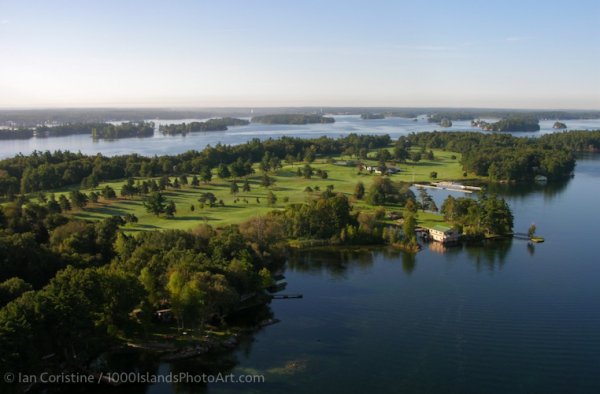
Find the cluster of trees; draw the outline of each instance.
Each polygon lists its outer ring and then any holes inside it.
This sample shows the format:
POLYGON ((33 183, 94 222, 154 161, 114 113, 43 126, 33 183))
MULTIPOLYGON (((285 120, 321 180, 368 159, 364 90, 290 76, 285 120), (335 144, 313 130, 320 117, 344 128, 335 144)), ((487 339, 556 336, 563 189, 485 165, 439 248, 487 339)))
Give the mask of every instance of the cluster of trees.
POLYGON ((524 116, 541 119, 592 119, 600 117, 600 111, 571 110, 573 111, 532 110, 496 109, 445 109, 441 111, 429 109, 425 109, 415 112, 407 111, 406 117, 414 117, 421 114, 426 114, 433 122, 438 123, 441 119, 446 118, 453 121, 460 120, 469 120, 485 118, 500 118, 519 117, 524 116))
POLYGON ((566 129, 567 127, 568 126, 564 123, 559 121, 557 121, 553 124, 553 128, 556 129, 566 129))
POLYGON ((143 204, 147 211, 148 212, 153 214, 158 217, 160 214, 164 214, 168 217, 173 217, 176 211, 176 206, 173 200, 169 201, 159 192, 153 192, 144 200, 143 204))
POLYGON ((100 122, 84 123, 70 123, 53 126, 38 126, 34 128, 22 128, 15 130, 7 130, 0 132, 0 139, 13 139, 17 138, 22 139, 32 138, 34 135, 39 138, 62 136, 81 134, 91 135, 96 139, 112 139, 138 137, 148 137, 153 135, 154 131, 154 122, 127 122, 117 125, 109 123, 100 122))
POLYGON ((108 123, 100 122, 95 122, 83 123, 78 122, 74 123, 68 123, 60 125, 50 126, 42 126, 36 127, 37 137, 49 137, 62 136, 82 134, 86 134, 91 135, 94 129, 102 129, 108 125, 108 123))
POLYGON ((575 163, 574 151, 591 146, 600 146, 600 132, 591 132, 586 137, 585 132, 573 132, 559 133, 557 137, 523 138, 505 134, 485 134, 474 132, 425 132, 414 133, 405 138, 401 137, 397 144, 404 146, 419 146, 423 148, 442 149, 458 152, 462 154, 461 163, 465 172, 471 172, 481 176, 490 176, 493 180, 526 181, 534 179, 536 175, 544 175, 550 180, 561 179, 570 175, 574 169, 575 163))
POLYGON ((316 169, 316 170, 308 164, 306 164, 302 167, 298 167, 296 171, 296 174, 298 177, 302 177, 306 179, 310 179, 315 175, 321 178, 322 179, 327 179, 328 177, 328 172, 325 170, 320 169, 316 169))
POLYGON ((211 169, 221 165, 228 166, 228 171, 233 177, 250 173, 252 163, 261 161, 268 151, 271 157, 290 162, 303 160, 310 162, 318 155, 332 155, 350 151, 355 152, 383 147, 391 144, 389 135, 377 136, 352 134, 343 138, 335 139, 324 137, 313 139, 306 139, 285 137, 280 139, 262 141, 255 139, 244 144, 232 146, 218 144, 214 147, 209 146, 201 151, 190 151, 173 156, 147 157, 135 154, 109 157, 59 151, 34 152, 28 156, 20 155, 0 161, 0 196, 14 197, 17 193, 23 193, 60 188, 66 186, 80 184, 86 177, 95 182, 135 177, 153 177, 165 175, 178 175, 182 173, 194 173, 205 179, 209 177, 211 169))
POLYGON ((129 138, 136 137, 140 138, 145 137, 152 137, 154 134, 154 130, 155 126, 153 122, 126 122, 118 125, 110 124, 105 124, 100 127, 94 127, 91 134, 94 139, 110 139, 129 138))
POLYGON ((21 128, 17 129, 0 129, 0 140, 19 139, 28 139, 34 137, 34 130, 30 129, 21 128))
MULTIPOLYGON (((23 127, 31 127, 41 124, 56 123, 60 124, 117 121, 141 121, 147 119, 200 119, 224 116, 245 116, 251 109, 222 109, 200 110, 125 108, 91 108, 80 109, 72 108, 70 109, 30 109, 26 110, 12 109, 6 109, 0 110, 0 125, 23 127)), ((334 114, 343 114, 382 113, 388 116, 412 118, 422 115, 431 115, 438 114, 451 120, 467 120, 479 118, 502 118, 515 114, 526 114, 543 119, 595 119, 600 118, 600 111, 596 110, 528 110, 500 109, 410 108, 376 107, 363 108, 357 107, 324 107, 304 110, 321 111, 334 114)), ((258 112, 272 114, 282 110, 274 108, 254 109, 258 112)))
MULTIPOLYGON (((153 310, 171 308, 180 327, 201 327, 204 323, 221 324, 224 317, 239 306, 244 295, 259 293, 271 284, 271 271, 283 261, 285 254, 284 242, 289 238, 322 239, 346 244, 395 242, 412 234, 403 235, 402 229, 382 225, 385 211, 381 208, 372 213, 354 212, 348 198, 342 193, 334 193, 332 186, 305 203, 290 205, 285 209, 217 230, 204 224, 192 231, 150 231, 127 237, 120 229, 126 218, 114 217, 92 223, 68 218, 53 209, 49 199, 44 205, 20 200, 0 207, 0 334, 0 369, 17 372, 38 373, 52 365, 78 366, 94 357, 130 329, 151 333, 153 310)), ((146 202, 159 197, 161 192, 153 192, 146 202)), ((130 188, 140 187, 128 181, 130 188)), ((165 207, 163 199, 157 203, 165 207)))
POLYGON ((255 116, 251 118, 252 123, 273 124, 304 124, 327 123, 334 123, 335 119, 332 117, 327 117, 320 115, 294 114, 278 114, 274 115, 265 115, 255 116))
POLYGON ((473 199, 464 197, 456 198, 452 196, 448 196, 444 201, 441 208, 441 212, 446 220, 459 226, 465 235, 473 237, 481 237, 485 235, 503 235, 512 233, 513 227, 513 216, 509 206, 505 200, 494 195, 482 194, 479 199, 473 199))
POLYGON ((361 115, 361 119, 366 120, 385 119, 385 115, 382 113, 362 113, 361 115))
POLYGON ((453 120, 461 120, 456 117, 461 118, 461 116, 455 115, 456 116, 448 116, 448 114, 442 113, 435 113, 427 116, 427 118, 428 122, 432 123, 436 123, 442 127, 451 127, 452 125, 452 117, 456 118, 453 120))
MULTIPOLYGON (((366 197, 366 202, 372 205, 396 204, 405 205, 409 199, 415 199, 414 193, 410 189, 410 184, 403 182, 393 182, 389 177, 381 176, 376 176, 369 188, 366 197)), ((364 186, 361 187, 359 182, 354 193, 357 198, 364 193, 364 186)))
POLYGON ((112 121, 131 121, 138 122, 147 119, 168 119, 172 120, 179 119, 201 119, 220 115, 226 112, 230 114, 233 111, 219 110, 214 109, 209 111, 151 108, 153 109, 133 108, 66 108, 64 109, 30 109, 24 110, 20 109, 8 110, 6 109, 0 110, 0 125, 27 127, 33 127, 42 124, 62 124, 85 123, 100 123, 112 121))
POLYGON ((284 234, 278 220, 256 218, 237 226, 232 226, 219 230, 203 225, 192 232, 179 231, 145 232, 135 236, 127 236, 118 229, 123 223, 122 218, 115 217, 92 223, 69 219, 59 214, 50 212, 45 205, 10 203, 0 210, 0 368, 16 372, 38 373, 50 366, 80 366, 104 350, 126 330, 133 328, 138 331, 150 330, 153 310, 170 307, 181 327, 201 326, 205 322, 220 324, 222 317, 237 308, 243 295, 262 291, 271 281, 270 270, 283 261, 282 238, 284 234), (135 318, 130 313, 138 311, 135 318))
POLYGON ((600 130, 590 131, 578 131, 572 130, 567 132, 551 133, 539 137, 539 143, 550 149, 559 150, 565 149, 572 152, 600 152, 600 130))
POLYGON ((327 239, 339 235, 340 231, 352 222, 351 215, 351 206, 347 197, 342 194, 333 194, 331 191, 327 193, 321 193, 319 198, 310 200, 304 204, 293 204, 288 207, 283 214, 285 220, 283 221, 286 231, 286 235, 293 237, 327 239))
POLYGON ((202 122, 196 122, 176 124, 162 125, 159 128, 160 132, 166 135, 173 135, 182 134, 184 135, 191 132, 223 131, 227 130, 229 126, 237 126, 246 125, 251 123, 247 120, 229 117, 219 118, 212 119, 202 122))

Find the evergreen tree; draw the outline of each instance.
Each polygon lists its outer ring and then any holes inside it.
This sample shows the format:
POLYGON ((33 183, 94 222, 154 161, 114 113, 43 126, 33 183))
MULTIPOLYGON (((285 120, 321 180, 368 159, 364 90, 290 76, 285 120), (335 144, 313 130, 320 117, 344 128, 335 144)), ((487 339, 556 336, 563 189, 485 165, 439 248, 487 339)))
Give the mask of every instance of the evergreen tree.
POLYGON ((164 213, 166 209, 166 200, 164 196, 159 192, 153 192, 146 198, 143 204, 147 211, 148 212, 158 216, 162 213, 164 213))
POLYGON ((239 192, 239 188, 236 181, 232 181, 230 185, 230 194, 235 195, 239 192))
POLYGON ((354 196, 357 200, 361 200, 364 198, 365 192, 365 188, 363 183, 362 182, 358 182, 355 187, 354 192, 354 196))

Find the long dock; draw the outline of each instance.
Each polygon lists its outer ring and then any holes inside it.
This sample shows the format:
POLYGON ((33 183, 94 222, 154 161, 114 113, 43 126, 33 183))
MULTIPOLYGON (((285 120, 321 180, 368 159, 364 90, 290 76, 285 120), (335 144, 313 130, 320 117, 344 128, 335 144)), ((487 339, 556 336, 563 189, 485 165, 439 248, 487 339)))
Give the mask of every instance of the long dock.
POLYGON ((480 187, 463 185, 459 183, 449 182, 441 181, 443 182, 432 182, 431 184, 439 187, 449 189, 449 188, 463 190, 480 191, 483 189, 480 187))
POLYGON ((521 233, 516 232, 518 233, 513 233, 513 238, 521 240, 530 240, 529 234, 521 233))
POLYGON ((303 298, 303 295, 298 293, 294 294, 275 294, 271 295, 271 298, 274 299, 296 299, 303 298))
POLYGON ((469 194, 473 193, 473 191, 472 190, 464 189, 458 189, 446 187, 441 187, 432 185, 418 184, 414 184, 415 187, 420 188, 426 188, 444 190, 461 192, 469 194))

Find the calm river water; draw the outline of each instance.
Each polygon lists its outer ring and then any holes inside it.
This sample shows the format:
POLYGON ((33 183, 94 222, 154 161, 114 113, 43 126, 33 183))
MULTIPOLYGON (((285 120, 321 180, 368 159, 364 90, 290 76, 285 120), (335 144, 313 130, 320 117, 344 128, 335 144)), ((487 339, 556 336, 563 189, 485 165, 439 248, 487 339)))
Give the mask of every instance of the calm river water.
MULTIPOLYGON (((145 155, 177 154, 192 149, 200 150, 209 144, 213 146, 219 143, 231 145, 243 143, 254 138, 264 139, 288 136, 311 138, 327 135, 331 137, 337 137, 351 133, 366 134, 389 134, 393 139, 413 132, 439 130, 460 131, 464 130, 479 131, 479 129, 470 127, 470 121, 455 121, 452 128, 442 128, 423 119, 416 121, 405 118, 388 118, 380 120, 363 120, 358 116, 335 116, 336 122, 332 124, 292 125, 270 125, 252 124, 245 126, 231 127, 226 132, 205 132, 191 133, 185 136, 165 136, 156 131, 154 137, 95 141, 88 135, 80 135, 46 138, 33 138, 26 140, 0 140, 0 158, 10 157, 19 153, 28 154, 35 150, 66 150, 88 154, 101 153, 108 156, 133 153, 145 155)), ((579 120, 565 121, 570 129, 600 129, 600 118, 589 120, 579 120)), ((553 121, 540 121, 541 131, 533 133, 518 133, 518 135, 538 135, 556 131, 552 129, 553 121)), ((187 119, 178 121, 153 120, 157 124, 163 124, 187 122, 203 119, 187 119)))

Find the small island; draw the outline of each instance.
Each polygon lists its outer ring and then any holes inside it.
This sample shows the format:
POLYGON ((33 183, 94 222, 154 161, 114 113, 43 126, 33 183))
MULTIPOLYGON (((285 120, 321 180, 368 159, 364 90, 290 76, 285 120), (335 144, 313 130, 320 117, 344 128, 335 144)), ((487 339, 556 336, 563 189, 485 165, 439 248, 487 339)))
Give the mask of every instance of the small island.
POLYGON ((427 118, 428 122, 432 123, 436 123, 442 127, 451 127, 452 125, 452 121, 450 117, 451 116, 446 116, 446 114, 431 114, 427 116, 427 118))
POLYGON ((382 113, 364 113, 362 114, 361 115, 361 119, 366 120, 372 120, 381 119, 385 119, 385 115, 382 113))
POLYGON ((159 128, 160 132, 165 135, 176 135, 180 134, 185 135, 191 132, 225 131, 228 130, 228 126, 241 126, 250 124, 248 120, 229 117, 224 118, 210 119, 204 122, 194 122, 177 124, 161 125, 159 128))
POLYGON ((91 129, 92 138, 97 139, 114 139, 138 137, 138 138, 151 137, 154 135, 154 122, 127 122, 119 125, 108 124, 108 123, 100 125, 99 127, 95 127, 91 129))
POLYGON ((266 115, 256 116, 251 119, 251 123, 272 124, 289 124, 293 125, 306 124, 319 124, 334 123, 335 119, 332 117, 326 117, 322 115, 293 114, 292 114, 279 114, 275 115, 266 115))
POLYGON ((450 119, 446 118, 445 118, 441 120, 439 124, 442 127, 452 127, 452 121, 450 119))
POLYGON ((480 128, 485 131, 508 132, 525 132, 538 131, 540 130, 539 119, 526 116, 518 116, 514 115, 498 121, 489 123, 480 119, 475 119, 471 121, 471 126, 480 128))
POLYGON ((0 130, 0 140, 19 139, 28 139, 33 137, 34 131, 31 129, 19 128, 21 129, 4 129, 0 130))
POLYGON ((567 127, 568 126, 564 123, 559 121, 556 121, 553 125, 553 129, 566 129, 567 127))

